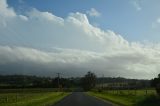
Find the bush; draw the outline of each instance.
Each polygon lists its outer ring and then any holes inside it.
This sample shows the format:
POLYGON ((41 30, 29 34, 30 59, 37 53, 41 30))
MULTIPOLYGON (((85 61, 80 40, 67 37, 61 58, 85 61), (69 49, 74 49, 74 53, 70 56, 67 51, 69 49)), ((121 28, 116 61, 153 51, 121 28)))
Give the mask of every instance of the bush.
POLYGON ((160 75, 159 73, 158 78, 154 78, 151 82, 153 82, 150 84, 154 87, 155 87, 157 93, 160 97, 160 75))
POLYGON ((96 83, 96 75, 94 73, 90 72, 88 72, 82 79, 82 86, 85 91, 88 91, 94 88, 96 83))
POLYGON ((156 87, 157 94, 160 96, 160 83, 158 83, 156 87))

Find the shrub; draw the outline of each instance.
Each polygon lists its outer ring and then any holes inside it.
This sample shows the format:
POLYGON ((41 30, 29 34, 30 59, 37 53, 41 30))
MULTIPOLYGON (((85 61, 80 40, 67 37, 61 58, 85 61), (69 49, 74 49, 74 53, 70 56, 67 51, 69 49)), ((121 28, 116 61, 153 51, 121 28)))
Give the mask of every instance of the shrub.
POLYGON ((87 91, 88 91, 94 88, 96 83, 96 75, 94 73, 90 72, 88 72, 82 79, 82 85, 84 90, 87 91))
POLYGON ((160 75, 159 73, 158 78, 154 78, 151 82, 153 82, 150 84, 154 87, 155 87, 157 93, 160 97, 160 75))

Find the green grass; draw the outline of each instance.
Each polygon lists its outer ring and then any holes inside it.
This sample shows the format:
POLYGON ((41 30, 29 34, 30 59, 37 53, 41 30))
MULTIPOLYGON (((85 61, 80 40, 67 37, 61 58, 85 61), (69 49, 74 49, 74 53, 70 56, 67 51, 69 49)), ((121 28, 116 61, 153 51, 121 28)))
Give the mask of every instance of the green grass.
POLYGON ((32 92, 32 90, 29 91, 31 92, 17 92, 19 93, 15 92, 11 93, 10 92, 0 93, 0 106, 48 106, 53 104, 59 101, 63 98, 69 94, 70 93, 63 92, 59 92, 45 91, 41 91, 41 90, 36 92, 32 92))
POLYGON ((125 106, 160 106, 160 99, 156 94, 155 90, 148 90, 147 95, 145 90, 136 90, 136 92, 133 90, 120 90, 116 91, 110 90, 111 91, 95 92, 96 91, 92 92, 88 92, 88 94, 102 99, 107 100, 120 105, 125 106))

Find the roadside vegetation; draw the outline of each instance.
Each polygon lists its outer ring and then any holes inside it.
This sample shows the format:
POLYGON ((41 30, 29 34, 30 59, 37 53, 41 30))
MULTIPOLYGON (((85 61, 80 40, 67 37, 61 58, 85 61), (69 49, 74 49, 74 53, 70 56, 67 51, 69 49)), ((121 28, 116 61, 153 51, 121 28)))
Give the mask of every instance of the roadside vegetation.
POLYGON ((47 90, 48 89, 20 89, 22 90, 16 89, 11 89, 13 90, 9 89, 11 90, 6 90, 0 93, 0 106, 48 106, 52 105, 56 103, 62 99, 69 94, 71 93, 63 92, 59 92, 51 91, 51 89, 47 90))
POLYGON ((88 92, 88 94, 102 99, 105 100, 107 100, 120 105, 125 106, 160 106, 160 100, 158 96, 156 95, 156 91, 154 90, 147 90, 147 94, 146 95, 146 90, 135 90, 137 91, 133 90, 107 90, 99 92, 94 90, 95 91, 92 91, 88 92))
POLYGON ((58 76, 54 78, 44 77, 31 76, 23 75, 0 75, 0 106, 45 106, 52 105, 60 100, 69 94, 74 91, 86 91, 89 95, 94 96, 101 99, 110 101, 123 106, 160 106, 160 75, 159 73, 158 77, 151 80, 128 79, 119 77, 115 78, 109 77, 101 77, 97 78, 97 77, 94 73, 90 72, 83 76, 85 77, 69 78, 63 78, 58 75, 58 76))
POLYGON ((123 83, 119 82, 106 84, 106 86, 105 87, 103 82, 101 85, 101 86, 94 87, 94 89, 93 89, 88 92, 87 93, 92 96, 94 96, 101 99, 110 101, 117 104, 124 106, 160 106, 160 75, 159 73, 158 77, 151 80, 150 83, 145 83, 144 86, 138 86, 141 85, 136 82, 128 83, 123 83))
POLYGON ((160 96, 160 75, 159 73, 158 77, 151 80, 151 84, 156 90, 158 95, 160 96))

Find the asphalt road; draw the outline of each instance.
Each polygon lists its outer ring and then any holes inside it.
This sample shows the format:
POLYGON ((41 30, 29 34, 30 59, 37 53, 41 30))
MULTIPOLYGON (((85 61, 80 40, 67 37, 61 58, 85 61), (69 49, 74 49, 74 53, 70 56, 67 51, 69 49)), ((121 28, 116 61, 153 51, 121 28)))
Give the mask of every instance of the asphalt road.
POLYGON ((101 100, 94 97, 89 96, 82 92, 75 92, 70 95, 66 97, 56 104, 52 106, 113 106, 111 103, 105 102, 101 100))

